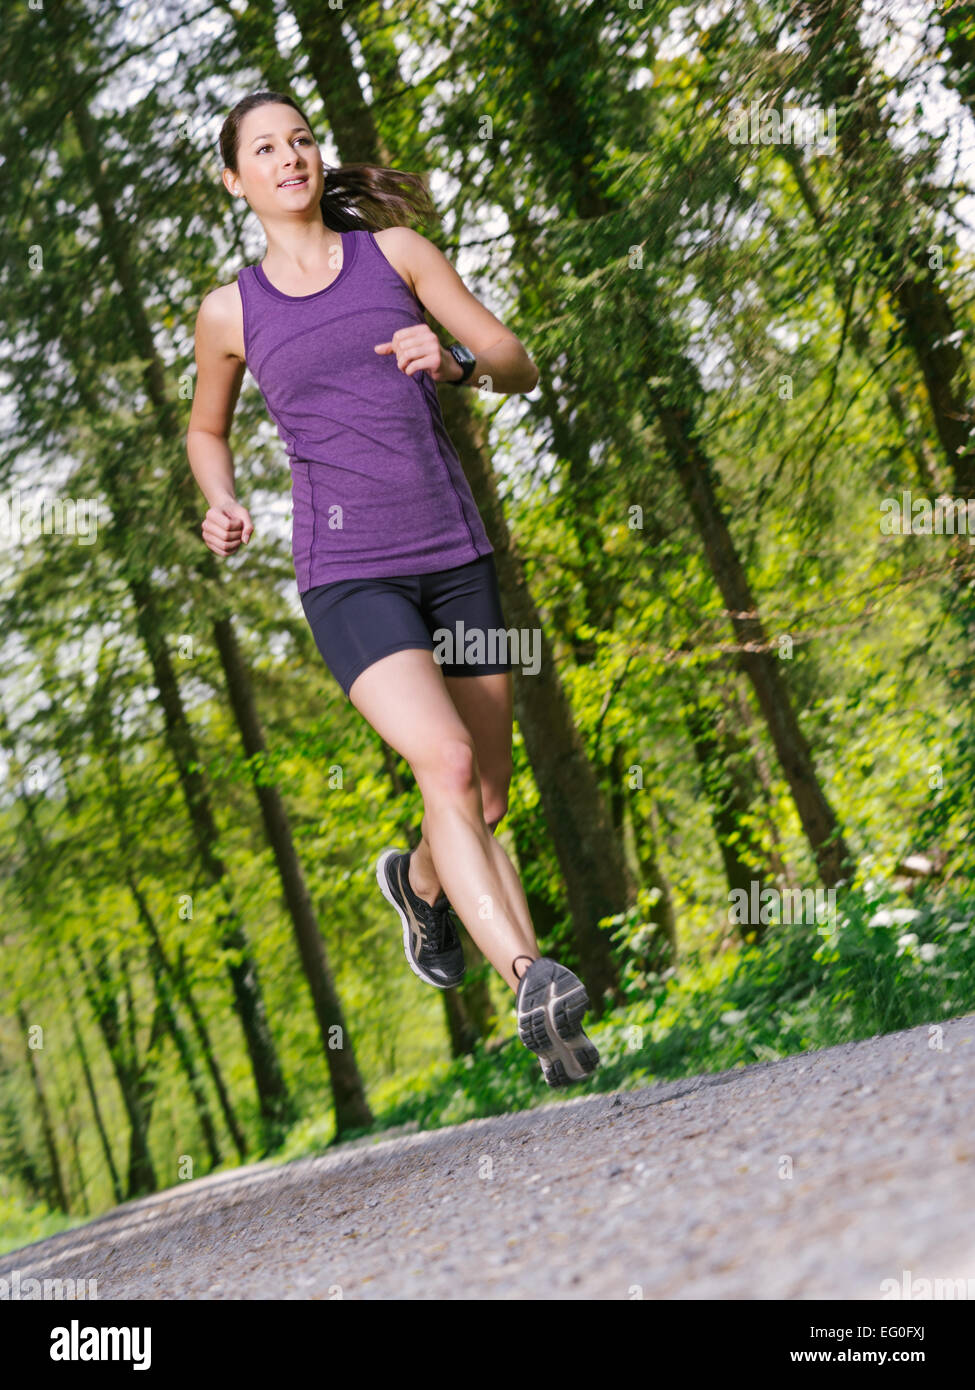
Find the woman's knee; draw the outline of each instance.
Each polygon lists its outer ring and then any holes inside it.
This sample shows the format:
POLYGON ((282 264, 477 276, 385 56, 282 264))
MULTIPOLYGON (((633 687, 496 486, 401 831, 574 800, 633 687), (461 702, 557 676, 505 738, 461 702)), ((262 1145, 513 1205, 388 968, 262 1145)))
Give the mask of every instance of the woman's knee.
POLYGON ((468 797, 477 787, 477 771, 476 754, 473 741, 458 735, 453 735, 438 742, 435 748, 413 767, 424 800, 445 800, 452 801, 468 797))

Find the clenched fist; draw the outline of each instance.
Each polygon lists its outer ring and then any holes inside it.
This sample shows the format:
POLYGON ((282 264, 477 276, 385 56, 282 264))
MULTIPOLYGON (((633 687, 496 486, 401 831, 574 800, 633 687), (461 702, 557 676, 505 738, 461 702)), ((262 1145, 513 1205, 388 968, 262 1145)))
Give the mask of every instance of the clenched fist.
POLYGON ((202 524, 202 537, 209 549, 217 555, 226 556, 232 554, 243 544, 247 543, 254 529, 248 510, 241 504, 236 502, 227 502, 218 507, 210 507, 202 524))
POLYGON ((434 381, 454 381, 462 375, 462 371, 454 356, 443 348, 436 334, 426 323, 396 330, 389 341, 375 345, 375 351, 382 355, 395 353, 398 368, 411 377, 417 370, 425 370, 434 381))

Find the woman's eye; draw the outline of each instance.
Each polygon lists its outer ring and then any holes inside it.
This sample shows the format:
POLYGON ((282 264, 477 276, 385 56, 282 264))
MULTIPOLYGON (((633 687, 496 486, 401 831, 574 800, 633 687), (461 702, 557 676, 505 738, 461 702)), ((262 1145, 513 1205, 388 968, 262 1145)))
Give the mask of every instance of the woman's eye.
MULTIPOLYGON (((306 143, 311 143, 310 138, 308 137, 296 137, 299 142, 306 143)), ((256 152, 258 154, 271 147, 270 145, 266 144, 258 148, 256 152)))

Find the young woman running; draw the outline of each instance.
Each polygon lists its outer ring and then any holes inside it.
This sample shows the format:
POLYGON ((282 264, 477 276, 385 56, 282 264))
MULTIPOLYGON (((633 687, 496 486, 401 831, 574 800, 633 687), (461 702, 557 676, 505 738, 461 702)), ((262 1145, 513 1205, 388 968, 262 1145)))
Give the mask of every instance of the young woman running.
POLYGON ((216 555, 231 555, 254 534, 251 516, 236 497, 229 431, 245 368, 249 365, 289 456, 292 477, 294 566, 302 605, 322 658, 352 704, 412 769, 423 798, 422 840, 414 852, 387 849, 376 864, 379 887, 400 918, 407 961, 418 978, 443 989, 460 983, 466 967, 452 909, 515 995, 519 1037, 539 1057, 546 1082, 556 1087, 588 1076, 600 1058, 580 1025, 590 1000, 572 971, 540 954, 519 876, 493 833, 506 811, 511 770, 512 662, 436 659, 435 633, 475 632, 498 655, 488 637, 505 629, 491 544, 442 417, 436 384, 488 380, 493 391, 511 393, 533 390, 539 373, 519 340, 472 295, 437 246, 401 222, 411 214, 433 210, 417 175, 361 164, 326 170, 307 118, 289 95, 263 91, 244 98, 229 114, 219 136, 226 189, 245 200, 264 226, 266 256, 205 297, 196 322, 197 382, 186 442, 191 470, 210 507, 202 524, 203 540, 216 555), (425 308, 463 343, 444 349, 424 318, 425 308))

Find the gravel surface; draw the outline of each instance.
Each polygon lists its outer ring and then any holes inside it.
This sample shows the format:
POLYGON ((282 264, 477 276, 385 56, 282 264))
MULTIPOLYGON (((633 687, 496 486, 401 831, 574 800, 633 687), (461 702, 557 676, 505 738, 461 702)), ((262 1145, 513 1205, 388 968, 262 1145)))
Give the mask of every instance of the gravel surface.
POLYGON ((943 1023, 940 1049, 926 1026, 777 1061, 612 1095, 555 1099, 538 1109, 336 1150, 324 1157, 279 1165, 263 1163, 199 1179, 122 1206, 89 1224, 0 1257, 0 1278, 97 1278, 98 1299, 386 1299, 883 1298, 882 1280, 968 1279, 975 1298, 975 1014, 943 1023))

